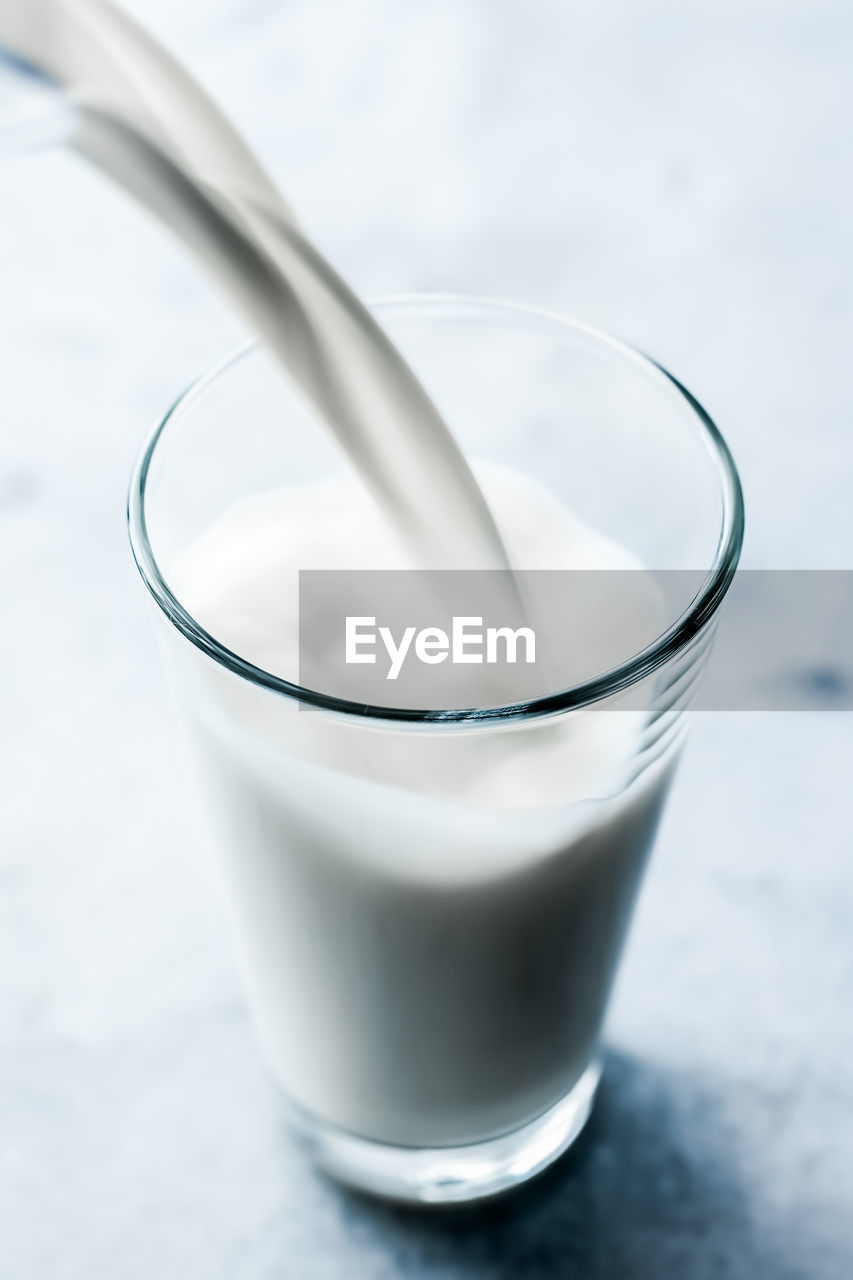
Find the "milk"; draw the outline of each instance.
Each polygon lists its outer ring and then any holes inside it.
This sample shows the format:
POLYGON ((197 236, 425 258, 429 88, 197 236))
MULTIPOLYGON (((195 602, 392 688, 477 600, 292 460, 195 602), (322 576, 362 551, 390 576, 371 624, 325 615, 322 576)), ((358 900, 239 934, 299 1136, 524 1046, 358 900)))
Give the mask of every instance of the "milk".
POLYGON ((494 522, 461 451, 428 395, 370 313, 301 230, 291 210, 244 141, 194 80, 149 34, 109 0, 5 0, 0 7, 0 44, 63 86, 75 107, 75 123, 67 141, 152 213, 193 253, 296 383, 409 550, 434 568, 456 567, 461 546, 471 567, 506 568, 506 559, 494 522))
MULTIPOLYGON (((586 711, 516 727, 488 728, 370 725, 310 710, 229 676, 180 650, 180 680, 189 700, 206 810, 213 819, 240 956, 258 1027, 273 1071, 290 1098, 310 1113, 372 1140, 403 1145, 456 1146, 493 1137, 529 1122, 567 1094, 595 1055, 603 1014, 636 891, 671 773, 673 752, 667 751, 630 782, 648 725, 640 711, 586 711)), ((301 568, 399 568, 405 561, 376 508, 349 476, 309 486, 257 494, 234 506, 170 566, 169 584, 206 631, 242 657, 286 679, 295 679, 298 646, 297 571, 301 568)), ((623 568, 634 565, 628 554, 583 526, 538 486, 510 472, 485 469, 479 479, 517 568, 623 568)))
MULTIPOLYGON (((659 729, 640 712, 588 711, 507 726, 398 726, 300 710, 294 701, 232 676, 171 631, 171 651, 191 717, 212 831, 216 833, 242 965, 271 1068, 297 1106, 346 1130, 385 1143, 438 1146, 467 1144, 516 1129, 566 1096, 591 1060, 636 889, 670 775, 677 738, 660 745, 659 729)), ((157 217, 198 257, 309 401, 352 469, 346 478, 309 490, 260 494, 230 511, 164 571, 191 615, 218 640, 265 670, 294 679, 297 629, 296 570, 311 567, 626 568, 626 556, 517 477, 483 476, 486 496, 427 393, 368 312, 317 250, 246 145, 183 69, 109 0, 7 0, 0 8, 0 43, 63 86, 75 109, 69 142, 157 217)))

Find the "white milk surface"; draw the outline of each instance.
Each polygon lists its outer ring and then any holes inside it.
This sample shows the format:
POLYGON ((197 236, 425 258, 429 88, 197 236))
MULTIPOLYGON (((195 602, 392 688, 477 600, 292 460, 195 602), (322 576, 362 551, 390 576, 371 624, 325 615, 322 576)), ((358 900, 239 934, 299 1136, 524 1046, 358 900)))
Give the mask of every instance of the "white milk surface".
MULTIPOLYGON (((391 1144, 447 1146, 474 1142, 512 1130, 540 1114, 568 1093, 593 1056, 615 967, 671 770, 665 757, 625 788, 645 719, 640 713, 588 711, 524 725, 486 728, 377 725, 298 708, 294 701, 228 675, 177 642, 202 766, 204 804, 217 830, 239 950, 261 1035, 276 1077, 299 1106, 354 1133, 391 1144)), ((399 567, 403 564, 380 516, 355 480, 341 477, 317 486, 258 494, 237 504, 177 559, 169 581, 187 608, 216 639, 265 670, 293 679, 296 661, 298 568, 399 567)), ((479 477, 513 561, 522 568, 626 568, 633 564, 627 554, 582 526, 539 487, 509 472, 490 470, 479 477)))

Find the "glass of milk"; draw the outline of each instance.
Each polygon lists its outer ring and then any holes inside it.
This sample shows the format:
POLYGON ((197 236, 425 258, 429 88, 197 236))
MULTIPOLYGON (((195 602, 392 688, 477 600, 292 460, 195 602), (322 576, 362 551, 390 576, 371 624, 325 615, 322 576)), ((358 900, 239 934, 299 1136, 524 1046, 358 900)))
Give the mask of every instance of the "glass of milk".
POLYGON ((165 655, 189 727, 206 823, 259 1036, 295 1128, 321 1166, 344 1181, 381 1195, 417 1202, 467 1201, 509 1188, 544 1168, 573 1142, 589 1115, 598 1082, 603 1021, 633 905, 684 734, 687 706, 740 552, 744 514, 738 476, 725 442, 697 402, 656 364, 604 334, 532 309, 478 300, 412 297, 378 304, 375 312, 423 381, 477 471, 517 568, 647 567, 693 585, 666 596, 655 633, 642 649, 530 702, 467 712, 438 707, 408 714, 346 701, 298 684, 297 570, 395 565, 393 540, 308 409, 256 347, 239 352, 180 399, 146 443, 131 484, 128 516, 134 556, 154 602, 165 655))

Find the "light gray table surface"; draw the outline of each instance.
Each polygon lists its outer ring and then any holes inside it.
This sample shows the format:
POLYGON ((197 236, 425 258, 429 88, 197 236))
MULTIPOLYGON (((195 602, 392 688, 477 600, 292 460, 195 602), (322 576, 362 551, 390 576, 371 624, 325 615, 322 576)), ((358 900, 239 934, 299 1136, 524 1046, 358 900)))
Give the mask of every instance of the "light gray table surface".
MULTIPOLYGON (((0 557, 3 610, 0 652, 0 1268, 1 1280, 307 1280, 625 1278, 846 1280, 853 1272, 853 869, 851 863, 853 725, 841 712, 697 717, 641 901, 609 1022, 607 1076, 594 1122, 574 1154, 518 1198, 472 1213, 425 1216, 379 1206, 338 1190, 310 1170, 288 1139, 252 1037, 154 648, 146 604, 130 560, 122 518, 126 481, 143 433, 180 387, 244 336, 217 296, 171 243, 103 181, 62 152, 0 162, 0 557)), ((616 332, 656 355, 696 392, 726 431, 742 470, 749 508, 748 564, 792 568, 853 568, 853 9, 843 0, 723 0, 719 3, 393 0, 140 0, 133 6, 186 57, 252 136, 306 223, 341 268, 365 294, 417 289, 492 293, 553 307, 616 332)))

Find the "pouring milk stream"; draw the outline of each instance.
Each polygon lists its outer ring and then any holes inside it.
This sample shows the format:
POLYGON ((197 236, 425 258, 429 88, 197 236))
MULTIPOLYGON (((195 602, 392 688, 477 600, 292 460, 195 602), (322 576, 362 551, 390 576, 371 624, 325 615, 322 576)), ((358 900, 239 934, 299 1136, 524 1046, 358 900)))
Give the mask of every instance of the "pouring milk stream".
POLYGON ((316 407, 365 484, 414 553, 436 568, 457 566, 461 548, 468 567, 506 568, 506 559, 494 522, 459 448, 414 375, 366 309, 299 228, 291 211, 242 139, 192 78, 148 33, 108 0, 1 0, 0 45, 62 86, 74 105, 74 123, 68 141, 157 216, 199 257, 316 407))

